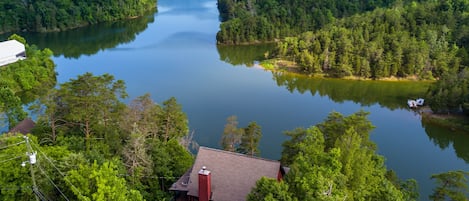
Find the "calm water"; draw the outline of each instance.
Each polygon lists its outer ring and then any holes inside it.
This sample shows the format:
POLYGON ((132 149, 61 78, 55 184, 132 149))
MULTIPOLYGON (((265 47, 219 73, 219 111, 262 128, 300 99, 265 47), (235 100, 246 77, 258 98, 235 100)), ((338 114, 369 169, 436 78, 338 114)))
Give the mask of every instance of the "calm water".
POLYGON ((129 100, 149 92, 156 102, 161 102, 173 96, 181 103, 189 118, 191 130, 195 130, 195 138, 201 146, 219 147, 219 141, 227 116, 237 115, 241 126, 245 126, 251 121, 257 121, 263 130, 263 137, 260 143, 261 155, 266 158, 279 159, 281 152, 281 143, 287 139, 282 133, 297 127, 307 127, 323 121, 331 111, 337 111, 347 115, 362 110, 371 112, 369 118, 376 127, 371 137, 378 145, 380 154, 385 155, 388 168, 394 169, 402 179, 415 178, 419 182, 422 200, 426 200, 433 186, 429 178, 431 174, 458 169, 469 170, 469 136, 453 132, 430 125, 423 124, 419 115, 405 107, 407 98, 416 98, 424 93, 428 84, 424 83, 400 83, 310 79, 304 77, 276 74, 257 68, 254 61, 262 58, 269 45, 234 47, 217 47, 215 37, 219 27, 218 13, 215 0, 159 0, 159 13, 124 22, 104 24, 61 33, 25 35, 29 42, 37 44, 41 47, 50 47, 55 53, 59 83, 64 82, 86 72, 92 72, 97 75, 109 72, 118 79, 125 80, 130 96, 129 100))

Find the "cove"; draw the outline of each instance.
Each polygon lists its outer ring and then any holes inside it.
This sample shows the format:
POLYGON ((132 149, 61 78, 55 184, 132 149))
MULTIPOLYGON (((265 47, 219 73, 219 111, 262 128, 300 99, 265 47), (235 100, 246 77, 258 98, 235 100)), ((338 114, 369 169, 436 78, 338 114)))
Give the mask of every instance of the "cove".
POLYGON ((385 157, 388 168, 396 171, 399 177, 403 179, 414 178, 418 181, 422 200, 427 200, 434 184, 428 179, 433 174, 453 170, 469 170, 469 135, 448 130, 422 122, 421 117, 418 113, 407 108, 406 103, 407 98, 417 98, 425 93, 429 83, 421 82, 388 82, 315 79, 302 76, 273 73, 256 67, 256 61, 262 59, 264 53, 270 49, 269 45, 237 46, 217 46, 215 38, 220 24, 215 0, 159 0, 157 13, 131 20, 97 25, 64 32, 41 34, 30 34, 24 35, 30 44, 51 48, 54 52, 58 75, 57 79, 60 84, 88 71, 96 75, 108 73, 126 82, 130 100, 146 93, 151 93, 153 99, 160 103, 172 96, 176 97, 188 116, 190 127, 195 133, 195 139, 200 145, 218 148, 221 134, 227 117, 231 115, 237 115, 241 127, 245 126, 251 121, 256 121, 262 128, 263 136, 260 143, 261 157, 279 160, 283 142, 287 139, 283 132, 298 127, 308 127, 323 121, 331 111, 336 111, 348 115, 361 110, 370 112, 369 118, 376 127, 370 136, 377 145, 379 153, 385 157))

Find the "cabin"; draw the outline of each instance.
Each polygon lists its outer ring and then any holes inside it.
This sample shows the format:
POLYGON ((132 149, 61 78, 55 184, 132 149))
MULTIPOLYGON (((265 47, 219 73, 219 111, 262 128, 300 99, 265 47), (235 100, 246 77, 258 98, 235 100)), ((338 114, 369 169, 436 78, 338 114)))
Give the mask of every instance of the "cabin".
POLYGON ((170 190, 176 193, 174 200, 179 201, 244 201, 258 180, 263 177, 273 178, 280 181, 289 169, 281 166, 279 161, 265 159, 227 151, 205 147, 200 147, 193 166, 172 185, 170 190))
POLYGON ((7 40, 9 41, 0 42, 0 66, 4 66, 18 61, 21 60, 26 59, 26 54, 25 45, 15 40, 7 40))

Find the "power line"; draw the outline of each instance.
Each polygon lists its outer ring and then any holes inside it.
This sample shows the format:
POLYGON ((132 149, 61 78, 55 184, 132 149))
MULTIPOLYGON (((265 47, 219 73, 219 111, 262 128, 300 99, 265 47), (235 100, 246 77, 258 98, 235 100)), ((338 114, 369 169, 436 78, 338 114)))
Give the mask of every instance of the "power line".
POLYGON ((69 201, 69 199, 67 197, 60 189, 47 174, 38 163, 37 168, 38 166, 38 168, 47 178, 52 184, 60 193, 67 201, 69 201))
POLYGON ((45 197, 45 196, 40 190, 36 188, 35 190, 33 187, 33 193, 42 201, 49 201, 49 199, 45 197))
POLYGON ((23 141, 13 144, 2 147, 0 147, 0 151, 1 150, 11 147, 24 143, 26 142, 24 141, 23 141))
MULTIPOLYGON (((33 169, 33 165, 36 164, 36 153, 32 151, 32 148, 30 143, 29 142, 29 138, 26 136, 24 136, 24 139, 26 143, 27 150, 27 154, 29 157, 30 169, 31 177, 33 185, 33 192, 37 192, 40 190, 38 190, 35 178, 35 174, 33 169)), ((42 198, 39 196, 42 194, 38 193, 34 193, 37 195, 35 197, 37 201, 39 201, 40 197, 42 201, 42 198)), ((21 164, 23 165, 26 163, 24 162, 21 164)))
POLYGON ((73 183, 72 183, 66 178, 65 174, 63 174, 51 160, 51 159, 47 157, 48 156, 43 153, 45 152, 43 152, 38 148, 40 147, 36 145, 31 143, 46 159, 58 172, 63 178, 64 180, 70 184, 72 188, 74 188, 75 191, 79 193, 78 194, 82 197, 84 197, 83 195, 78 188, 73 185, 73 183))
POLYGON ((0 160, 0 164, 6 162, 20 158, 24 157, 20 155, 21 156, 18 156, 8 159, 1 161, 0 160))
POLYGON ((0 186, 0 190, 3 191, 16 191, 26 189, 30 189, 33 187, 31 186, 18 186, 4 187, 0 186))

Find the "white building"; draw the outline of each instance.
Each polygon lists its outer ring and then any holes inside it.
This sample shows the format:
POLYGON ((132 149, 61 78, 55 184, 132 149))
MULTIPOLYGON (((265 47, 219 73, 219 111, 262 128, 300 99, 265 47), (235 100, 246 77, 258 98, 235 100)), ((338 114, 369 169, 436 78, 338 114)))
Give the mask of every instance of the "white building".
POLYGON ((21 43, 15 40, 10 40, 8 41, 0 42, 0 66, 3 66, 8 64, 13 63, 19 60, 22 60, 26 58, 26 53, 24 44, 21 43))

